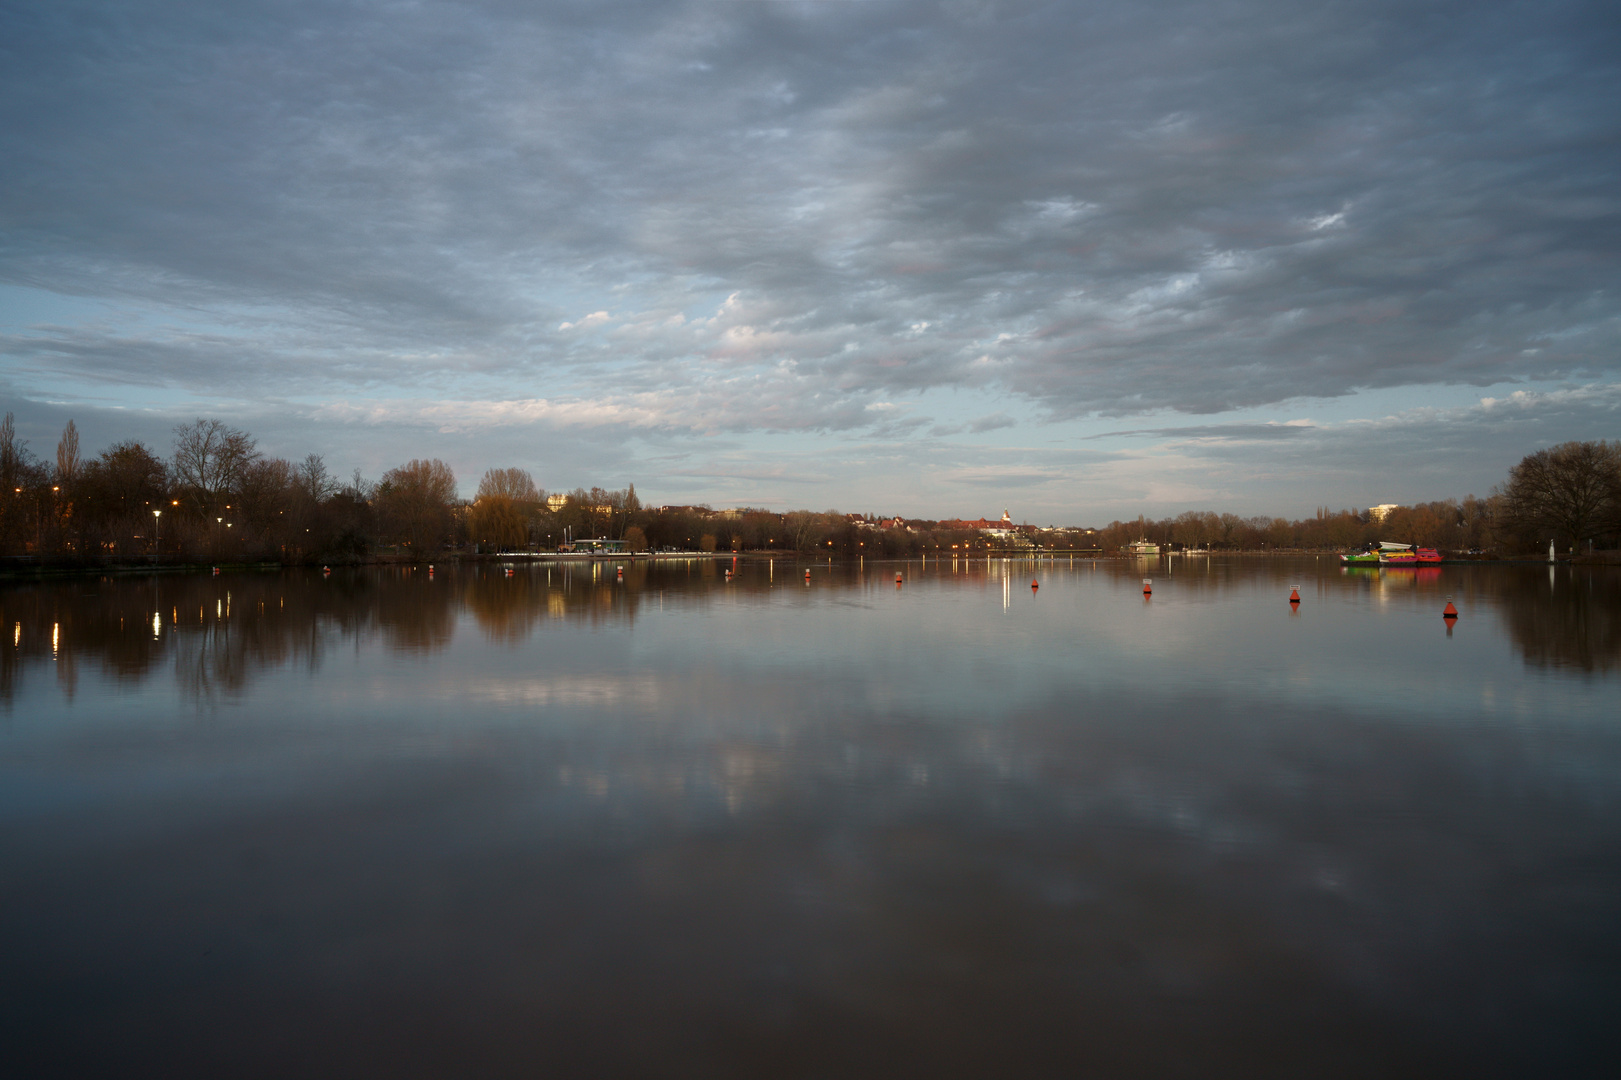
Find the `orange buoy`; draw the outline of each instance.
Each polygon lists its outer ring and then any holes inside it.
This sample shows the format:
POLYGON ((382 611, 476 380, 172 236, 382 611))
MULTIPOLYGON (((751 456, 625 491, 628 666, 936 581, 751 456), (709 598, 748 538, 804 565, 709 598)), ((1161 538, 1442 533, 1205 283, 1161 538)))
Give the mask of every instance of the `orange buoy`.
POLYGON ((899 585, 903 583, 903 574, 898 572, 895 577, 895 583, 899 585))
POLYGON ((1039 583, 1037 580, 1033 579, 1030 586, 1033 592, 1039 589, 1039 583))
POLYGON ((1443 618, 1447 620, 1454 620, 1458 618, 1458 612, 1452 601, 1452 599, 1449 595, 1443 613, 1443 618))
POLYGON ((1143 581, 1143 591, 1144 595, 1150 595, 1152 591, 1152 586, 1151 579, 1145 578, 1143 581))
POLYGON ((1292 586, 1291 590, 1291 594, 1288 601, 1293 604, 1297 604, 1301 602, 1298 590, 1298 586, 1292 586))
POLYGON ((212 568, 212 572, 213 576, 217 576, 220 572, 219 568, 220 567, 216 566, 212 568))

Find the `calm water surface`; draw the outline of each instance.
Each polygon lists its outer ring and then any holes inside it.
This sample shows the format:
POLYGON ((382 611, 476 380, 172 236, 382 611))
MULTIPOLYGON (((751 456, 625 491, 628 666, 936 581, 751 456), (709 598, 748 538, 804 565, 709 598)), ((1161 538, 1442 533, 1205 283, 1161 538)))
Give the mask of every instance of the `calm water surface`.
POLYGON ((1214 559, 1151 562, 827 564, 755 561, 627 565, 462 568, 97 579, 0 587, 0 1055, 10 1076, 1615 1076, 1621 991, 1621 573, 1527 566, 1345 572, 1326 560, 1214 559), (1450 631, 1440 616, 1449 595, 1463 614, 1450 631))

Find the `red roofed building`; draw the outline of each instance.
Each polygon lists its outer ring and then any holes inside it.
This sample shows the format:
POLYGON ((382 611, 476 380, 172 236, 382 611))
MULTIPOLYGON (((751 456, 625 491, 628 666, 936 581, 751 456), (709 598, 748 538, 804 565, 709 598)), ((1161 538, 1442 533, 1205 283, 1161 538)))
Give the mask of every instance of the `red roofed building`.
POLYGON ((999 536, 1011 536, 1021 532, 1035 532, 1037 527, 1014 525, 1009 512, 1005 508, 1003 516, 999 520, 983 519, 964 519, 941 521, 938 527, 943 529, 972 530, 985 532, 999 536))

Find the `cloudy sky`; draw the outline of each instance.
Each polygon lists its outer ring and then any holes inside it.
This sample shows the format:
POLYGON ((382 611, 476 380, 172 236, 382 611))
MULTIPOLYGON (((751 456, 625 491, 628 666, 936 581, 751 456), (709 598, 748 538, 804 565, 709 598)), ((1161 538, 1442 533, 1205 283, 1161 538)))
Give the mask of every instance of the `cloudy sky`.
POLYGON ((212 2, 0 0, 0 400, 43 456, 71 416, 90 451, 131 436, 166 450, 176 420, 217 415, 254 433, 265 451, 375 475, 413 456, 445 458, 470 493, 484 467, 522 465, 547 489, 635 482, 646 500, 947 515, 1011 512, 1032 522, 1090 522, 1203 508, 1308 516, 1314 508, 1483 494, 1525 452, 1565 439, 1621 436, 1621 16, 1614 2, 933 2, 212 2))

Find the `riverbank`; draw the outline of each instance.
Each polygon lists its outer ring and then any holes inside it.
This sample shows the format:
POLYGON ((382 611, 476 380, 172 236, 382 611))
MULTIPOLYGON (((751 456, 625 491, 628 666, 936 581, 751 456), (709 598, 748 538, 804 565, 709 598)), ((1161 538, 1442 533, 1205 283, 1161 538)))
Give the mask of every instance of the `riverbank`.
MULTIPOLYGON (((12 556, 0 561, 0 582, 72 578, 76 577, 229 572, 272 572, 297 569, 348 569, 377 566, 424 566, 465 564, 647 562, 682 560, 766 559, 841 563, 862 561, 870 556, 764 550, 745 551, 585 552, 513 552, 491 553, 446 552, 420 557, 397 553, 383 553, 360 558, 352 556, 327 562, 313 561, 285 562, 262 560, 213 562, 190 559, 158 559, 105 561, 71 560, 45 560, 29 556, 12 556)), ((1336 561, 1340 553, 1281 550, 1179 551, 1147 555, 1092 549, 1008 549, 967 552, 932 551, 902 555, 870 555, 874 562, 991 561, 1071 561, 1075 559, 1146 562, 1171 559, 1308 557, 1336 561)), ((1506 556, 1495 553, 1449 556, 1439 565, 1546 565, 1545 555, 1506 556)), ((1555 564, 1621 567, 1621 551, 1559 556, 1555 564)))

